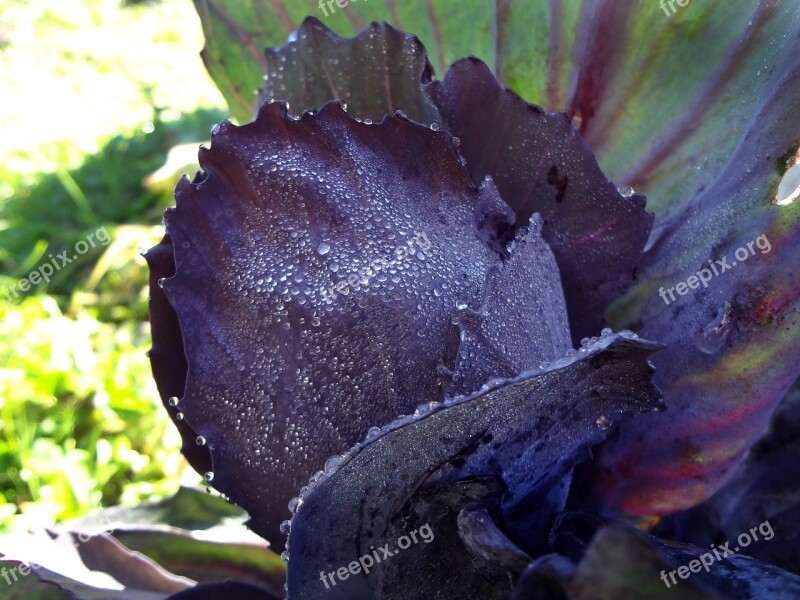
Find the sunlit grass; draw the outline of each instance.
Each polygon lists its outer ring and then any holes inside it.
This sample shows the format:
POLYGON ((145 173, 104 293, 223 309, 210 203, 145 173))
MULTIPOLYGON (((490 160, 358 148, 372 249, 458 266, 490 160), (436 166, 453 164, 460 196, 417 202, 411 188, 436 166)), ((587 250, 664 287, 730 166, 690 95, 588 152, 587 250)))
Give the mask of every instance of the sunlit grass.
POLYGON ((52 280, 11 299, 0 293, 0 529, 46 526, 105 506, 135 503, 174 492, 178 485, 200 481, 179 455, 179 439, 160 404, 145 353, 151 343, 146 319, 147 270, 138 253, 161 237, 160 212, 172 202, 168 180, 152 190, 142 182, 162 165, 171 146, 205 140, 212 123, 221 119, 224 102, 207 76, 198 54, 203 40, 191 0, 163 0, 124 8, 120 0, 0 0, 0 194, 0 284, 8 287, 43 263, 48 255, 71 247, 88 232, 107 226, 112 239, 56 273, 52 280))
POLYGON ((102 322, 83 309, 71 319, 62 314, 55 300, 42 296, 28 299, 18 306, 0 304, 0 415, 0 515, 13 518, 4 520, 6 528, 24 525, 47 526, 58 520, 76 517, 100 506, 117 504, 123 499, 134 502, 176 491, 185 464, 179 458, 177 433, 163 417, 145 353, 150 341, 146 324, 126 323, 118 326, 102 322))
POLYGON ((223 100, 205 72, 199 53, 203 43, 199 22, 190 0, 164 0, 160 2, 122 8, 120 0, 4 0, 0 5, 0 21, 7 43, 0 53, 0 88, 4 92, 0 114, 0 163, 19 173, 35 173, 76 166, 85 155, 97 152, 105 139, 117 132, 149 127, 153 117, 153 105, 165 110, 164 119, 169 120, 200 106, 223 107, 223 100))

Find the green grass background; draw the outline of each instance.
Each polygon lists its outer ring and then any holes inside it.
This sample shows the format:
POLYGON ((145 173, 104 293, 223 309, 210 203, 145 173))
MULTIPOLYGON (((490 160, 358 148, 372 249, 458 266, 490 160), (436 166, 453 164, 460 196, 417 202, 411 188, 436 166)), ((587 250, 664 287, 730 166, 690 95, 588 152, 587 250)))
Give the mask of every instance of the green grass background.
POLYGON ((208 138, 210 125, 226 117, 223 100, 208 77, 199 57, 203 36, 191 0, 130 1, 118 0, 0 0, 0 343, 0 530, 47 526, 107 506, 135 503, 173 493, 180 484, 197 484, 200 479, 179 456, 179 442, 160 405, 145 353, 151 342, 146 310, 146 267, 139 253, 160 238, 162 209, 172 204, 171 188, 182 171, 193 172, 197 145, 208 138), (6 297, 6 289, 65 249, 72 255, 75 243, 104 225, 112 238, 108 245, 95 247, 20 297, 6 297))

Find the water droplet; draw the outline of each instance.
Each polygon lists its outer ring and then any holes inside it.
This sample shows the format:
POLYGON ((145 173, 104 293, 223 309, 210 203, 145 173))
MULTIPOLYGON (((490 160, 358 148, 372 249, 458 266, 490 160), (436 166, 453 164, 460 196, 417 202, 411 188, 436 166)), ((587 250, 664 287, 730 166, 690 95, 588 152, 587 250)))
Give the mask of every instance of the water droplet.
POLYGON ((363 123, 367 125, 371 125, 373 123, 371 119, 367 118, 363 120, 363 123))
POLYGON ((211 131, 212 135, 216 135, 219 133, 220 129, 220 125, 218 124, 214 124, 211 129, 211 131))
POLYGON ((722 348, 727 340, 733 320, 730 304, 726 302, 723 309, 719 312, 718 316, 694 336, 694 343, 700 351, 706 354, 714 354, 722 348))
POLYGON ((159 278, 157 284, 159 288, 163 288, 164 286, 165 278, 159 278))
POLYGON ((635 192, 633 188, 629 186, 623 186, 619 188, 618 187, 618 191, 623 197, 628 198, 634 195, 635 192))
POLYGON ((779 185, 777 193, 773 203, 779 205, 788 205, 794 202, 800 195, 800 162, 788 169, 779 185))
POLYGON ((210 483, 214 478, 214 473, 211 471, 209 471, 205 473, 204 476, 205 481, 209 482, 210 483))
POLYGON ((287 551, 283 551, 280 556, 281 560, 288 563, 289 561, 289 552, 287 551))
POLYGON ((335 471, 341 462, 342 458, 338 455, 333 455, 326 460, 324 467, 324 471, 326 474, 330 474, 335 471))
POLYGON ((287 520, 284 520, 280 525, 280 531, 283 535, 287 535, 288 536, 291 530, 291 521, 287 520))
POLYGON ((603 328, 601 332, 601 336, 603 337, 607 337, 613 334, 613 330, 610 328, 603 328))
POLYGON ((612 423, 610 419, 605 415, 601 415, 596 419, 596 423, 597 427, 604 431, 609 429, 612 423))
POLYGON ((415 409, 414 416, 419 417, 426 415, 440 404, 436 402, 428 402, 430 403, 423 404, 419 406, 415 409))
POLYGON ((323 242, 318 245, 316 251, 317 249, 317 253, 321 255, 327 255, 331 248, 329 244, 323 242))
POLYGON ((430 124, 430 129, 433 131, 439 131, 440 127, 436 122, 430 124))
POLYGON ((299 507, 301 505, 302 501, 299 497, 294 497, 289 501, 288 506, 289 511, 293 514, 294 514, 299 507))
POLYGON ((180 421, 184 420, 184 415, 182 412, 178 412, 175 416, 176 420, 180 421))
POLYGON ((175 407, 179 404, 180 401, 178 397, 174 396, 169 398, 168 402, 170 406, 175 407))
POLYGON ((198 436, 196 439, 196 444, 200 446, 205 446, 207 442, 206 438, 203 436, 198 436))

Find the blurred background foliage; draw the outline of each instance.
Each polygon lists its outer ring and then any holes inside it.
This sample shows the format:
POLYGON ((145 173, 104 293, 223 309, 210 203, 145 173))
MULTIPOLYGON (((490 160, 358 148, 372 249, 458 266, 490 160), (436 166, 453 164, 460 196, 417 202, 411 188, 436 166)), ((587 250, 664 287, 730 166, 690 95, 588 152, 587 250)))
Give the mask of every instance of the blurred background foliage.
POLYGON ((47 526, 107 506, 136 503, 174 493, 180 484, 198 484, 198 478, 178 454, 179 440, 162 412, 145 353, 151 342, 147 317, 146 266, 138 254, 160 238, 162 209, 173 204, 171 189, 181 172, 194 172, 197 145, 208 138, 211 125, 225 117, 223 100, 208 77, 199 57, 203 35, 191 0, 0 0, 0 266, 0 530, 47 526), (104 226, 111 237, 109 244, 96 246, 40 284, 17 296, 9 291, 15 283, 65 249, 74 254, 75 243, 104 226))

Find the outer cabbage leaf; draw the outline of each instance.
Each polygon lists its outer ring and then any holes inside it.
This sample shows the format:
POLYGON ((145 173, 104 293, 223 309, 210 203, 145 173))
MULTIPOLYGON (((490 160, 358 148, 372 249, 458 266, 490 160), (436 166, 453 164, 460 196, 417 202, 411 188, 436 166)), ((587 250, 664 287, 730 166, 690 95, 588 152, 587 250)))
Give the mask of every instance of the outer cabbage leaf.
MULTIPOLYGON (((626 333, 605 336, 544 368, 529 372, 510 380, 495 380, 474 394, 434 405, 421 406, 414 415, 389 424, 312 478, 295 503, 298 508, 290 526, 288 582, 290 596, 303 600, 321 598, 428 598, 441 587, 441 573, 448 563, 464 565, 457 580, 448 581, 446 598, 463 598, 486 589, 486 579, 465 558, 472 551, 481 550, 484 558, 513 570, 506 542, 501 553, 491 553, 486 526, 476 527, 474 516, 459 516, 459 530, 448 518, 463 506, 454 501, 449 510, 428 510, 429 498, 442 498, 441 487, 461 483, 475 477, 495 478, 503 482, 496 502, 498 525, 521 550, 533 556, 547 549, 549 527, 564 506, 574 465, 590 456, 590 448, 605 438, 614 423, 636 414, 659 409, 658 391, 650 382, 652 370, 647 359, 659 346, 626 333), (333 586, 324 584, 320 575, 350 564, 379 546, 394 553, 368 573, 356 573, 333 586), (421 543, 399 551, 399 535, 428 524, 432 534, 431 546, 421 543), (407 577, 411 563, 416 577, 407 577), (465 518, 472 525, 465 531, 465 518)), ((473 483, 465 501, 493 492, 490 485, 482 490, 473 483)), ((508 589, 509 576, 498 590, 508 589)), ((525 558, 521 551, 515 561, 525 558)))

